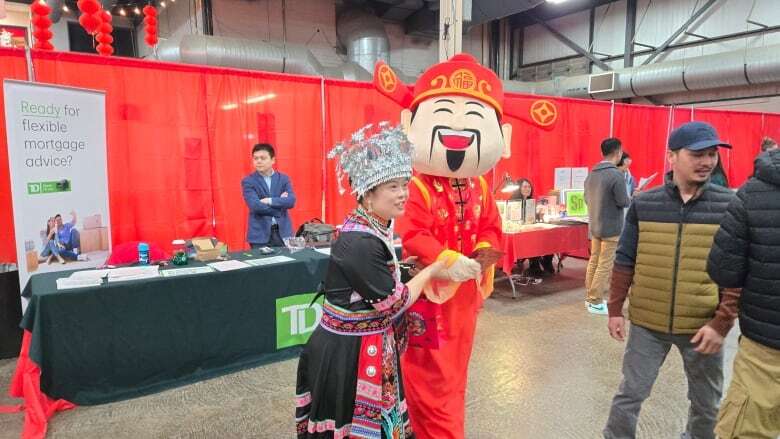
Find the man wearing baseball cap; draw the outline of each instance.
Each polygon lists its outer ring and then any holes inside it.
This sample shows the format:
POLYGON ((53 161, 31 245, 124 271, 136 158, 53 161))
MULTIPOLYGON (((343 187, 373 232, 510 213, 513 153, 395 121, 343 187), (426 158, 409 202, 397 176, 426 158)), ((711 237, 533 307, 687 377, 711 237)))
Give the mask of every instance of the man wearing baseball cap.
POLYGON ((623 379, 613 401, 603 436, 608 439, 635 437, 637 422, 642 403, 650 394, 659 370, 672 346, 676 346, 682 357, 688 384, 690 407, 684 437, 692 439, 714 439, 714 430, 723 384, 721 344, 733 321, 734 312, 716 312, 720 307, 718 286, 711 280, 706 271, 707 258, 713 239, 733 194, 730 190, 709 183, 710 176, 718 161, 718 147, 731 148, 729 144, 721 140, 712 126, 702 122, 690 122, 674 130, 669 137, 667 157, 671 167, 663 185, 638 195, 630 206, 619 242, 612 277, 608 307, 610 336, 621 342, 626 336, 623 308, 630 287, 631 293, 628 309, 630 325, 622 369, 623 379))

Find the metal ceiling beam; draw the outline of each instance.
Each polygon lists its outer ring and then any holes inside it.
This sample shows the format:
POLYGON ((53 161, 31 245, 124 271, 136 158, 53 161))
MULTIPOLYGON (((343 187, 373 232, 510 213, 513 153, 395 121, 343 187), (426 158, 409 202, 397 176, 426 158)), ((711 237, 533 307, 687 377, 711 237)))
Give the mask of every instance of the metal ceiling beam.
POLYGON ((627 0, 626 13, 626 25, 624 47, 624 68, 633 67, 633 50, 636 28, 637 6, 637 0, 627 0))
POLYGON ((608 71, 614 70, 610 66, 570 39, 553 28, 546 22, 537 17, 535 14, 529 13, 527 14, 537 23, 546 29, 557 39, 571 49, 582 56, 586 57, 588 59, 603 70, 608 71))
POLYGON ((665 51, 681 34, 687 30, 689 26, 693 23, 713 5, 719 0, 710 0, 698 10, 679 28, 660 46, 644 61, 642 65, 646 65, 653 61, 656 57, 665 51))

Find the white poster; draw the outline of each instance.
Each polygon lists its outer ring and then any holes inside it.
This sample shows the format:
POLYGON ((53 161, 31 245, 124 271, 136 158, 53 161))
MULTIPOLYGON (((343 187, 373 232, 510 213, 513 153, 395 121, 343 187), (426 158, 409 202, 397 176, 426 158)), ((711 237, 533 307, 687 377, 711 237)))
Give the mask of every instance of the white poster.
POLYGON ((571 188, 572 168, 565 167, 563 168, 555 168, 554 179, 554 189, 562 191, 571 188))
POLYGON ((103 265, 110 251, 110 225, 107 178, 105 100, 104 92, 16 81, 4 80, 5 109, 15 233, 20 283, 23 289, 31 275, 44 272, 80 269, 103 265))
POLYGON ((584 183, 588 175, 589 171, 587 167, 576 167, 572 169, 572 176, 571 189, 584 189, 584 183))

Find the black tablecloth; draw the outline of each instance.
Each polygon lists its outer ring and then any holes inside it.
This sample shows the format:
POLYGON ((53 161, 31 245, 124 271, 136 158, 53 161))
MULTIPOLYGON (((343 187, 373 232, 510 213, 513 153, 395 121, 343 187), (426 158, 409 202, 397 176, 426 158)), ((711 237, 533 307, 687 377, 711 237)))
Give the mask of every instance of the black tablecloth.
MULTIPOLYGON (((274 359, 286 350, 277 348, 277 317, 280 303, 277 299, 315 292, 326 271, 328 257, 308 248, 291 255, 284 249, 281 254, 295 258, 290 262, 230 271, 110 283, 101 286, 57 291, 56 278, 68 276, 69 271, 33 275, 23 291, 31 300, 21 325, 32 333, 30 356, 41 368, 41 390, 51 398, 63 398, 80 405, 99 404, 156 392, 172 387, 258 365, 274 359)), ((253 256, 242 253, 231 255, 236 259, 261 258, 256 250, 253 256)))
POLYGON ((18 356, 21 344, 22 335, 22 331, 19 326, 19 322, 21 318, 21 304, 19 295, 20 293, 18 271, 0 272, 0 358, 9 358, 18 356))

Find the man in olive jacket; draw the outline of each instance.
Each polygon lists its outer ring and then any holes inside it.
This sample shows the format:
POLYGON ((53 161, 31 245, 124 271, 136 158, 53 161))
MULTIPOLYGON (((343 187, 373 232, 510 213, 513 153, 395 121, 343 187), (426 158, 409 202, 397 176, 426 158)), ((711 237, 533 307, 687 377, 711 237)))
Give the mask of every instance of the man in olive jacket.
POLYGON ((716 432, 721 439, 742 438, 780 438, 780 150, 767 150, 756 158, 754 176, 737 192, 715 237, 708 261, 708 273, 715 282, 725 289, 723 303, 731 304, 722 311, 735 314, 738 308, 742 336, 734 363, 732 380, 718 417, 716 432))
POLYGON ((649 396, 659 370, 672 346, 676 346, 682 357, 688 382, 688 396, 691 402, 685 436, 691 439, 714 439, 713 429, 722 392, 722 354, 720 349, 727 328, 733 322, 723 315, 715 316, 719 303, 718 286, 707 276, 706 263, 714 235, 733 196, 729 189, 710 184, 709 178, 718 161, 717 147, 731 147, 719 139, 714 129, 706 123, 692 122, 675 129, 670 135, 667 154, 672 170, 667 176, 663 185, 635 196, 627 214, 625 227, 619 241, 608 303, 610 336, 622 342, 626 336, 623 306, 630 287, 629 316, 631 324, 622 367, 623 379, 613 401, 604 433, 606 439, 634 438, 642 402, 649 396))

